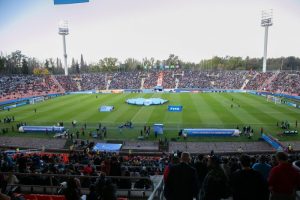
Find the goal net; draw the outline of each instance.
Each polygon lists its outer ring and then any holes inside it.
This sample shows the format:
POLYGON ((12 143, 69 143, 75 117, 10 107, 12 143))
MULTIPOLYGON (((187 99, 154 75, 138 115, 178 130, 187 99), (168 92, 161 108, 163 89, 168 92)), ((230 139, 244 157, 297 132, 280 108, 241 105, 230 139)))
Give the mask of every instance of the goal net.
POLYGON ((267 95, 267 101, 270 102, 274 102, 276 104, 281 104, 281 98, 270 95, 267 95))

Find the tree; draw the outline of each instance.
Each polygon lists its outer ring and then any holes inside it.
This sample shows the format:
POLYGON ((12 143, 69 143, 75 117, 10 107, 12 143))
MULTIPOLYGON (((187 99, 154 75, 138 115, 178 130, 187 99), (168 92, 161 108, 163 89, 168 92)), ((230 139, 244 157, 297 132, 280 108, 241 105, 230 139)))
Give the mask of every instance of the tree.
POLYGON ((141 63, 137 60, 133 58, 127 58, 124 63, 124 67, 126 71, 129 70, 136 70, 138 65, 141 65, 141 63))
POLYGON ((27 60, 24 58, 22 60, 22 73, 25 74, 29 74, 29 69, 27 60))
POLYGON ((76 61, 75 66, 75 73, 79 74, 80 72, 80 68, 78 62, 79 61, 76 61))
POLYGON ((69 73, 72 74, 76 73, 76 63, 74 58, 72 58, 71 66, 69 70, 69 73))
POLYGON ((2 56, 0 56, 0 73, 4 73, 5 71, 6 58, 2 56))
POLYGON ((181 62, 178 57, 178 56, 173 55, 175 54, 170 54, 168 58, 165 62, 165 65, 170 66, 175 66, 179 65, 180 67, 181 62))
POLYGON ((44 67, 47 69, 49 69, 50 64, 47 58, 44 65, 44 67))
POLYGON ((88 67, 83 58, 83 56, 81 53, 80 64, 80 72, 84 72, 84 73, 88 72, 88 67))
POLYGON ((111 57, 107 57, 103 59, 102 58, 99 62, 100 68, 102 71, 117 71, 118 67, 117 68, 117 63, 118 59, 116 58, 111 57))

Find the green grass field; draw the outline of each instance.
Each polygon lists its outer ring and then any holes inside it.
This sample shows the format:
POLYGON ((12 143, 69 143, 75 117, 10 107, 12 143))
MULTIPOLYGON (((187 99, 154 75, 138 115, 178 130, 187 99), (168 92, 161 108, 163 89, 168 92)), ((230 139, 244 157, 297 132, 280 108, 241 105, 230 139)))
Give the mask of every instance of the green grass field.
MULTIPOLYGON (((81 128, 84 123, 87 123, 87 129, 85 137, 88 137, 87 132, 95 130, 99 122, 108 128, 108 139, 135 139, 140 135, 140 131, 144 125, 152 125, 155 123, 163 123, 165 126, 165 133, 163 137, 173 138, 178 136, 178 131, 182 128, 235 128, 239 125, 240 129, 245 125, 249 125, 253 128, 255 133, 252 140, 256 140, 260 137, 259 131, 262 126, 266 133, 276 136, 283 131, 275 124, 279 122, 287 120, 291 123, 291 129, 296 129, 295 124, 296 119, 300 122, 300 109, 278 104, 267 102, 265 98, 249 94, 227 93, 197 93, 199 94, 187 93, 168 94, 164 93, 155 93, 153 94, 98 94, 96 99, 96 94, 90 95, 68 95, 56 98, 40 103, 33 105, 29 105, 5 111, 0 111, 0 118, 2 119, 7 116, 15 116, 16 123, 21 122, 26 122, 30 125, 55 125, 60 121, 64 122, 65 127, 69 128, 72 133, 81 128), (147 98, 154 97, 160 97, 169 100, 167 104, 156 106, 138 106, 125 104, 125 100, 129 98, 136 98, 141 97, 147 98), (167 105, 183 105, 183 112, 178 113, 167 111, 167 105), (115 111, 107 113, 99 112, 98 109, 102 105, 111 105, 115 106, 115 111), (133 122, 134 129, 123 129, 121 133, 118 126, 129 120, 133 122), (77 121, 77 129, 71 127, 72 119, 77 121), (38 110, 34 114, 34 108, 38 110)), ((234 138, 188 138, 189 141, 250 141, 244 136, 234 138)), ((11 132, 6 135, 21 135, 31 137, 53 137, 40 134, 24 134, 11 132)), ((300 140, 300 135, 280 137, 281 140, 300 140)), ((12 124, 2 124, 0 128, 7 127, 11 130, 12 124)), ((154 139, 153 132, 148 140, 154 139)))

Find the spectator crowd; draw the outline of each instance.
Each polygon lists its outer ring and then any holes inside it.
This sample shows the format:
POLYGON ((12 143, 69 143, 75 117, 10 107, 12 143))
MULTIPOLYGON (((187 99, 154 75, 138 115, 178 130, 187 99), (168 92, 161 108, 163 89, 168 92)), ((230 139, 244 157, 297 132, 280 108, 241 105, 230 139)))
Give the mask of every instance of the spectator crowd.
POLYGON ((172 89, 176 88, 219 89, 241 89, 265 91, 295 95, 300 95, 300 72, 291 72, 281 71, 273 72, 239 71, 203 71, 178 69, 160 70, 113 72, 85 74, 78 74, 66 76, 61 75, 51 76, 16 75, 8 76, 0 76, 0 101, 15 99, 33 96, 38 96, 57 93, 80 91, 93 90, 120 89, 152 89, 160 83, 163 88, 172 89))
POLYGON ((90 188, 90 199, 96 199, 100 196, 104 199, 116 199, 116 191, 119 189, 131 189, 133 188, 145 190, 153 187, 151 182, 148 178, 152 175, 163 175, 165 185, 164 194, 167 200, 185 199, 218 200, 224 198, 233 197, 233 200, 254 200, 252 199, 265 200, 269 199, 276 200, 295 200, 295 191, 299 189, 300 185, 300 173, 292 166, 292 162, 299 159, 299 154, 291 154, 289 155, 284 152, 279 152, 275 155, 264 154, 251 156, 244 154, 218 156, 212 152, 209 156, 199 155, 190 156, 188 152, 176 152, 173 154, 163 154, 160 156, 137 156, 129 154, 122 156, 116 153, 98 152, 89 151, 87 147, 84 152, 77 152, 73 151, 69 153, 67 158, 62 154, 34 152, 30 153, 22 153, 10 154, 6 152, 1 152, 0 157, 0 168, 1 172, 9 172, 5 174, 0 174, 0 180, 2 192, 6 192, 10 185, 20 184, 27 185, 51 185, 58 186, 64 183, 65 185, 63 192, 67 200, 72 199, 80 199, 80 188, 90 188), (21 176, 16 172, 35 174, 34 176, 21 176), (57 174, 50 180, 50 176, 41 176, 47 174, 57 174), (130 177, 146 178, 134 181, 130 177), (68 175, 77 175, 77 178, 65 177, 68 175), (113 176, 127 177, 114 179, 113 176))

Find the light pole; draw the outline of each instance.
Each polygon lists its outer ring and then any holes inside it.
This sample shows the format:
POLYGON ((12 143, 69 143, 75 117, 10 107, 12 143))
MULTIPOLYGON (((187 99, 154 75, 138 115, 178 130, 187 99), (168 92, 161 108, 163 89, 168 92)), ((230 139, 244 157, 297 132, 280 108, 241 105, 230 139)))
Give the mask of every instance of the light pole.
POLYGON ((267 52, 268 36, 268 28, 273 25, 273 10, 263 10, 262 13, 261 26, 265 28, 264 45, 264 50, 263 67, 263 72, 266 72, 267 58, 267 52))
POLYGON ((69 34, 68 24, 69 23, 65 20, 59 22, 59 35, 62 35, 63 41, 63 49, 64 65, 65 74, 67 77, 68 73, 67 59, 66 46, 66 41, 65 36, 69 34))

